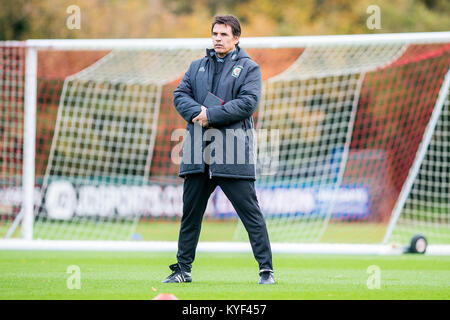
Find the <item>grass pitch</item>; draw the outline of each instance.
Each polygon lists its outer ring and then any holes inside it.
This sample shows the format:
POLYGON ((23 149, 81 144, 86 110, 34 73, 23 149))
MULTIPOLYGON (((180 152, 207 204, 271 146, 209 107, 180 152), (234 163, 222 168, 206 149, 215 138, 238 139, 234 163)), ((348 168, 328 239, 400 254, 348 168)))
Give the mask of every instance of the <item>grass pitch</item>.
POLYGON ((349 256, 274 254, 274 262, 276 285, 270 286, 258 285, 257 265, 251 253, 198 253, 192 270, 193 284, 162 284, 161 280, 171 273, 167 266, 175 261, 175 252, 168 253, 138 252, 26 251, 0 251, 0 299, 151 299, 160 293, 172 293, 180 299, 223 299, 227 300, 240 299, 258 300, 265 299, 450 299, 450 257, 406 255, 400 256, 349 256), (68 289, 67 283, 71 274, 66 271, 71 264, 80 267, 81 289, 68 289), (380 268, 380 289, 369 289, 367 285, 368 280, 373 274, 368 271, 368 267, 374 265, 380 268))

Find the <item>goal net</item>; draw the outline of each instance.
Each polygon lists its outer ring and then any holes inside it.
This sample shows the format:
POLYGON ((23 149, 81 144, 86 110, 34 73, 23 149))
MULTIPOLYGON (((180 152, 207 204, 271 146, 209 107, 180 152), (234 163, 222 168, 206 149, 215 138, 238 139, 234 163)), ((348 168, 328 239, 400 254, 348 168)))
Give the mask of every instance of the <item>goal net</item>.
MULTIPOLYGON (((431 245, 450 245, 449 155, 450 151, 449 100, 450 32, 434 33, 343 36, 243 38, 240 44, 261 67, 263 82, 261 101, 254 118, 257 141, 257 196, 275 248, 286 248, 293 244, 350 244, 373 245, 390 244, 407 245, 413 234, 423 234, 431 245)), ((130 246, 157 241, 177 241, 182 207, 183 179, 177 177, 186 125, 173 106, 173 92, 192 61, 205 56, 205 48, 210 47, 210 39, 142 40, 34 40, 23 42, 5 42, 0 45, 0 237, 14 239, 23 237, 36 240, 107 241, 112 244, 127 241, 130 246), (35 127, 23 125, 34 120, 35 127)), ((201 241, 215 241, 224 246, 248 242, 248 237, 231 204, 218 186, 211 196, 205 214, 201 241)))

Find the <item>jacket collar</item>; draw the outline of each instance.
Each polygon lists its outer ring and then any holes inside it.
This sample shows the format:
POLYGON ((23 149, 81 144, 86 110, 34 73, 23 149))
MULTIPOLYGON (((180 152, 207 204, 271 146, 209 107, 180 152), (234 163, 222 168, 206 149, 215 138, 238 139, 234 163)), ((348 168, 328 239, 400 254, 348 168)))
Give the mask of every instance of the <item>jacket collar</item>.
POLYGON ((224 63, 227 58, 234 56, 232 55, 236 56, 237 49, 235 48, 234 50, 230 52, 222 58, 218 56, 216 52, 214 50, 210 52, 210 55, 215 57, 218 62, 224 63))
MULTIPOLYGON (((243 58, 249 58, 248 54, 241 48, 240 48, 238 44, 235 49, 230 53, 228 55, 224 57, 224 59, 230 55, 232 55, 230 57, 231 61, 235 61, 239 60, 243 58)), ((211 59, 216 55, 216 53, 214 49, 206 49, 206 56, 211 59)))

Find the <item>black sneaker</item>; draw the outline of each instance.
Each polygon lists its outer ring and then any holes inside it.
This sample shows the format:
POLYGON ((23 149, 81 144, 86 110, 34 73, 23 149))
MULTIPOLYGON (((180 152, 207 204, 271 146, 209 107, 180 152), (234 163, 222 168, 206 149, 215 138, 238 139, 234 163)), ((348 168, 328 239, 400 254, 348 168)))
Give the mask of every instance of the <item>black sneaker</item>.
POLYGON ((173 264, 168 267, 173 271, 172 274, 162 281, 162 283, 177 283, 188 282, 192 282, 192 280, 191 273, 187 272, 181 270, 181 268, 179 264, 173 264))
POLYGON ((260 279, 258 283, 261 284, 275 284, 275 281, 273 276, 273 272, 271 271, 261 271, 260 274, 260 279))

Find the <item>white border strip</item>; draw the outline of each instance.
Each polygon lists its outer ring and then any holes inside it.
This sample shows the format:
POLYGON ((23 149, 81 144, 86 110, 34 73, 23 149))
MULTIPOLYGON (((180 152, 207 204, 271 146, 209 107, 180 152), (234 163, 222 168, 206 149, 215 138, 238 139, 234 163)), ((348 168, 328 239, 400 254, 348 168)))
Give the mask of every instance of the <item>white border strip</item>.
MULTIPOLYGON (((163 241, 89 241, 63 240, 38 240, 9 239, 0 241, 0 250, 27 250, 84 251, 112 251, 175 252, 178 246, 177 242, 163 241)), ((396 245, 362 244, 319 244, 285 243, 271 243, 273 253, 315 254, 381 255, 401 255, 404 251, 404 247, 396 245)), ((197 249, 198 252, 239 252, 250 253, 252 252, 250 244, 245 242, 199 242, 197 249)), ((450 255, 450 245, 430 245, 427 249, 426 255, 450 255)))
MULTIPOLYGON (((243 37, 240 41, 242 47, 249 48, 289 48, 318 46, 341 45, 362 45, 385 44, 406 43, 429 43, 450 42, 450 31, 442 32, 404 33, 371 34, 349 35, 294 36, 278 37, 243 37)), ((39 49, 52 50, 73 50, 86 49, 109 50, 120 48, 126 50, 149 49, 203 49, 211 45, 211 38, 173 38, 171 39, 45 39, 27 40, 25 45, 39 49)), ((3 44, 8 44, 8 42, 3 42, 3 44)))

